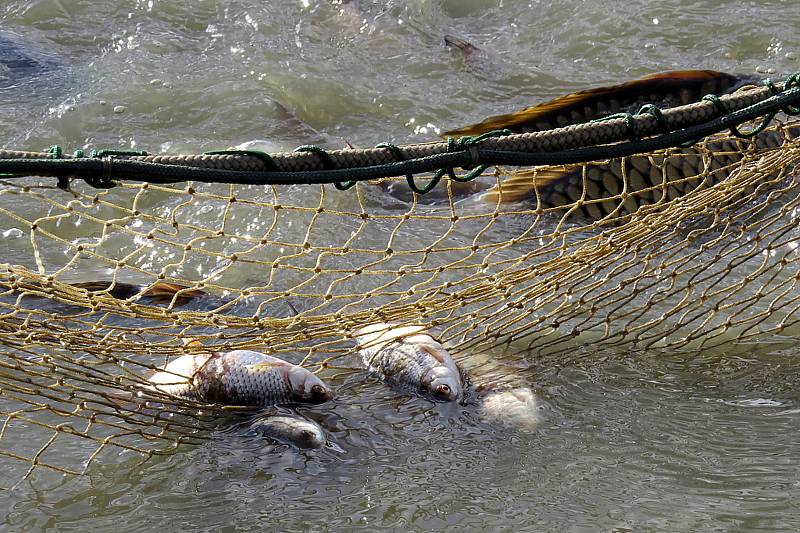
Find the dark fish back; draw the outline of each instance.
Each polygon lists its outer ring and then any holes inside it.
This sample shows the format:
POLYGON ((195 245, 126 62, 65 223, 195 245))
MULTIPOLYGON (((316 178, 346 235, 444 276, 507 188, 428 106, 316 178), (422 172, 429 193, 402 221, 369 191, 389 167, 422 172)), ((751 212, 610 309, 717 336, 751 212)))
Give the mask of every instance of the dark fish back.
POLYGON ((541 131, 589 121, 620 112, 635 112, 643 105, 651 103, 663 108, 678 106, 698 101, 706 94, 726 94, 747 83, 754 82, 754 78, 707 70, 687 70, 658 73, 617 85, 580 91, 513 113, 491 117, 477 124, 445 132, 443 136, 475 135, 498 129, 508 129, 516 133, 541 131))

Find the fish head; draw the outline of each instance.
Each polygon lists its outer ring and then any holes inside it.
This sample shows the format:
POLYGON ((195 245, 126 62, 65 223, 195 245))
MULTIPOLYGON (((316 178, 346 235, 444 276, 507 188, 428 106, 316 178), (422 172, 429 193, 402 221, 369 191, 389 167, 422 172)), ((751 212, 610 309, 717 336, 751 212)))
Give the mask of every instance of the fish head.
POLYGON ((292 366, 288 372, 288 381, 291 388, 294 399, 299 402, 315 404, 325 403, 333 398, 333 391, 320 379, 316 375, 304 368, 297 366, 292 366))
POLYGON ((427 396, 436 401, 447 402, 460 401, 464 393, 464 386, 460 374, 449 367, 444 365, 437 365, 430 369, 422 378, 422 383, 423 395, 427 396))

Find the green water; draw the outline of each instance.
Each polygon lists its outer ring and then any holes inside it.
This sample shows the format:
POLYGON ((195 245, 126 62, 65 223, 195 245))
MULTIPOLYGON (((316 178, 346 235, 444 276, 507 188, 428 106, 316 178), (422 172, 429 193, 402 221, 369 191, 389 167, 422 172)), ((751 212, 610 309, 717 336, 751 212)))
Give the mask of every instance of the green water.
MULTIPOLYGON (((38 476, 0 493, 1 529, 12 531, 179 531, 344 531, 348 530, 575 531, 786 531, 800 528, 800 467, 800 363, 794 350, 776 352, 754 345, 752 353, 718 351, 705 358, 623 356, 607 360, 590 349, 580 363, 525 376, 540 398, 542 423, 529 432, 480 421, 472 411, 401 397, 359 374, 342 381, 337 401, 310 411, 330 432, 341 450, 301 453, 222 429, 207 444, 144 463, 133 454, 119 453, 94 463, 83 477, 38 476)), ((667 69, 704 68, 744 73, 771 72, 776 79, 800 68, 800 7, 790 2, 658 2, 425 0, 356 2, 126 1, 41 0, 0 5, 0 37, 6 32, 48 64, 47 73, 13 80, 0 90, 0 145, 37 150, 58 142, 67 149, 102 147, 190 154, 255 140, 276 151, 311 142, 329 147, 429 140, 436 131, 523 107, 570 91, 667 69), (468 39, 483 50, 469 59, 442 46, 445 32, 468 39)), ((4 261, 24 263, 29 255, 13 231, 0 240, 4 261)), ((42 250, 45 260, 63 261, 63 251, 42 250)))

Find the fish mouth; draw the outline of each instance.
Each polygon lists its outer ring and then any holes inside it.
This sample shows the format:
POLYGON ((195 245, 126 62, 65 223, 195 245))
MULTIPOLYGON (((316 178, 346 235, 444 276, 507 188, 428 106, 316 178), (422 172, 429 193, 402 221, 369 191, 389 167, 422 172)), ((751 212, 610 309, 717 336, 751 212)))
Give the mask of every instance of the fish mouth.
POLYGON ((311 390, 308 399, 308 403, 315 404, 321 404, 329 401, 333 399, 334 395, 333 391, 329 389, 325 389, 318 385, 315 385, 311 390))

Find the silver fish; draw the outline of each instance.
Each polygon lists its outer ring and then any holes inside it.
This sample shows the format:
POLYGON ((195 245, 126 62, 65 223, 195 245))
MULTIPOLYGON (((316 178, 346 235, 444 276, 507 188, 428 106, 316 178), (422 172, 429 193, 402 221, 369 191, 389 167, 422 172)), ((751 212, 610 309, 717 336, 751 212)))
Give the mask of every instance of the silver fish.
POLYGON ((290 444, 302 449, 316 449, 321 448, 327 444, 327 438, 324 430, 316 423, 301 416, 276 414, 257 417, 250 425, 251 429, 262 435, 286 444, 290 444))
POLYGON ((361 328, 354 333, 365 368, 375 373, 385 382, 401 390, 418 394, 434 401, 451 402, 464 400, 466 387, 466 376, 444 347, 432 337, 424 332, 424 328, 420 326, 400 326, 384 323, 376 323, 361 328))
POLYGON ((306 369, 270 355, 248 350, 235 350, 228 352, 203 353, 194 355, 185 355, 173 360, 149 379, 154 390, 182 398, 228 405, 261 406, 300 403, 321 404, 333 398, 332 390, 314 374, 306 369))

